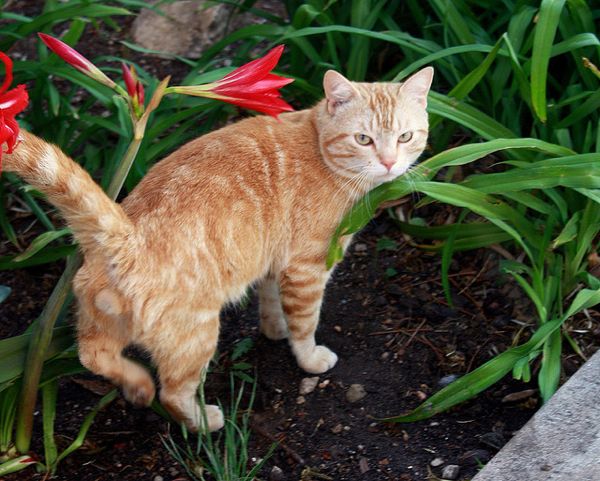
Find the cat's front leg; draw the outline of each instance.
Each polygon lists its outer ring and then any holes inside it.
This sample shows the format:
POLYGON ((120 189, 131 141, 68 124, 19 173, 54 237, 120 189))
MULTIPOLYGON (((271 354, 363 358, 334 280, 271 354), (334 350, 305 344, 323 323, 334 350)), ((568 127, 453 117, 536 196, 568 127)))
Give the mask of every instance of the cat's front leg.
POLYGON ((328 348, 322 345, 317 345, 315 339, 315 332, 318 324, 321 305, 325 287, 329 274, 324 268, 316 267, 314 263, 308 264, 291 264, 283 273, 281 279, 281 297, 283 310, 287 319, 290 345, 300 367, 310 373, 319 374, 331 369, 336 363, 338 359, 337 355, 328 348))
POLYGON ((275 276, 270 274, 261 283, 258 288, 259 300, 260 331, 268 338, 272 340, 280 340, 288 337, 288 329, 287 324, 281 304, 279 288, 279 281, 275 276))

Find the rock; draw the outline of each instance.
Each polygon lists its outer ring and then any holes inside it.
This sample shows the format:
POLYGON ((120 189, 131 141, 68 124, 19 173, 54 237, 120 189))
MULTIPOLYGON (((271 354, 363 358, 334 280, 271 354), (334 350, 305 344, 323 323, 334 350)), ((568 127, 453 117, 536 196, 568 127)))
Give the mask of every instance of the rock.
POLYGON ((222 4, 209 6, 211 2, 202 2, 191 0, 181 0, 165 4, 161 4, 159 8, 165 15, 161 15, 150 9, 143 9, 133 23, 131 33, 135 42, 146 49, 155 50, 175 55, 181 55, 193 58, 199 58, 203 50, 214 43, 224 35, 227 22, 228 8, 222 4))
POLYGON ((506 442, 504 438, 501 434, 494 432, 489 432, 482 435, 479 439, 480 443, 485 446, 490 447, 497 451, 503 447, 506 442))
POLYGON ((431 466, 434 467, 438 467, 444 464, 444 459, 437 457, 438 458, 434 458, 430 463, 431 466))
POLYGON ((282 469, 277 466, 273 466, 269 476, 269 481, 283 481, 284 479, 284 474, 282 469))
POLYGON ((298 396, 296 400, 296 404, 300 405, 305 403, 306 401, 305 397, 303 396, 298 396))
POLYGON ((315 389, 319 381, 319 376, 313 377, 307 377, 302 379, 299 388, 299 394, 304 395, 312 393, 315 389))
POLYGON ((346 394, 346 398, 348 402, 353 403, 357 402, 364 398, 368 394, 365 390, 363 385, 359 384, 351 384, 346 394))
POLYGON ((357 243, 354 247, 354 251, 357 252, 363 252, 367 251, 367 245, 363 243, 357 243))
POLYGON ((153 479, 153 481, 164 481, 164 478, 162 476, 158 475, 156 475, 153 479))
POLYGON ((364 457, 361 457, 359 460, 359 467, 361 474, 364 474, 369 471, 368 459, 364 457))
POLYGON ((457 465, 448 465, 443 468, 442 475, 442 479, 453 481, 457 479, 460 469, 461 468, 457 465))
POLYGON ((491 458, 490 452, 484 449, 476 449, 465 452, 461 455, 460 460, 461 464, 469 466, 476 466, 487 463, 491 458))
POLYGON ((444 376, 437 382, 438 386, 442 388, 450 384, 459 378, 460 376, 456 374, 450 374, 445 376, 444 376))
POLYGON ((341 433, 343 429, 343 425, 340 423, 339 423, 335 425, 331 430, 332 433, 337 434, 341 433))

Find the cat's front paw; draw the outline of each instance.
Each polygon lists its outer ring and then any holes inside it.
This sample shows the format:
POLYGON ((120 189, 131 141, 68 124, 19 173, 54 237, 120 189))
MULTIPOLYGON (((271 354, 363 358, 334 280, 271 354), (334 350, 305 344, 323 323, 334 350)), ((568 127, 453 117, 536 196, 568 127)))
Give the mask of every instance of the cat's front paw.
POLYGON ((298 365, 307 372, 313 374, 320 374, 325 372, 334 367, 338 360, 338 356, 328 348, 322 345, 318 345, 310 352, 297 357, 298 365))

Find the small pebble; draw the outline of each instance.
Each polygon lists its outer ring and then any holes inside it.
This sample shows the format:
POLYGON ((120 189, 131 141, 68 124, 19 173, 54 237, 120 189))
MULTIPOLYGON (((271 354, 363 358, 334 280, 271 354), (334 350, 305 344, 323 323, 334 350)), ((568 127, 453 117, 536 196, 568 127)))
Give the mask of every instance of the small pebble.
POLYGON ((164 478, 162 476, 158 475, 153 478, 153 481, 164 481, 164 478))
POLYGON ((354 251, 357 252, 363 252, 367 251, 367 245, 363 243, 357 243, 354 247, 354 251))
POLYGON ((430 463, 431 466, 434 467, 438 467, 444 464, 444 459, 437 457, 439 458, 434 458, 430 463))
POLYGON ((421 401, 423 401, 427 399, 427 394, 425 394, 422 390, 421 392, 420 390, 415 392, 416 397, 421 401))
POLYGON ((269 481, 282 481, 284 478, 284 474, 282 469, 277 466, 273 466, 269 476, 269 481))
POLYGON ((341 326, 337 325, 335 325, 334 328, 335 331, 339 333, 343 332, 342 331, 342 330, 341 326))
POLYGON ((311 394, 315 389, 319 381, 319 376, 314 377, 307 377, 302 379, 300 384, 299 391, 301 395, 311 394))
POLYGON ((306 401, 305 397, 303 396, 298 396, 296 400, 296 404, 300 405, 305 403, 306 401))
POLYGON ((346 398, 348 402, 353 403, 358 401, 364 398, 367 394, 362 384, 351 384, 346 394, 346 398))
POLYGON ((322 389, 326 387, 330 384, 330 380, 328 379, 327 379, 318 384, 318 386, 321 390, 322 389))
POLYGON ((456 374, 448 374, 450 375, 443 376, 437 383, 439 387, 444 387, 450 384, 459 378, 460 376, 456 374))
POLYGON ((369 471, 369 467, 367 458, 363 457, 362 456, 359 460, 359 467, 361 474, 364 474, 369 471))
POLYGON ((335 425, 331 430, 332 433, 337 434, 341 433, 343 429, 343 425, 340 423, 339 423, 335 425))
POLYGON ((386 361, 390 356, 390 352, 386 352, 388 351, 381 353, 380 359, 383 361, 386 361))
POLYGON ((461 468, 457 465, 448 465, 443 468, 442 474, 442 478, 446 480, 453 481, 457 479, 460 469, 461 468))

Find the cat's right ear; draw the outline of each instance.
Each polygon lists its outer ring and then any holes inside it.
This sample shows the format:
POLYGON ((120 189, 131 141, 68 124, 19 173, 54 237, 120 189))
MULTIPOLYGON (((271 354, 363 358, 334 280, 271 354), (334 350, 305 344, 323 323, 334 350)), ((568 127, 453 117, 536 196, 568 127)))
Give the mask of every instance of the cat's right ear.
POLYGON ((357 93, 357 91, 349 80, 339 73, 333 70, 329 70, 324 74, 323 84, 327 105, 328 112, 333 115, 338 107, 351 100, 357 93))

